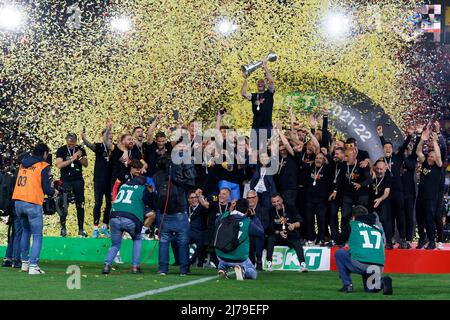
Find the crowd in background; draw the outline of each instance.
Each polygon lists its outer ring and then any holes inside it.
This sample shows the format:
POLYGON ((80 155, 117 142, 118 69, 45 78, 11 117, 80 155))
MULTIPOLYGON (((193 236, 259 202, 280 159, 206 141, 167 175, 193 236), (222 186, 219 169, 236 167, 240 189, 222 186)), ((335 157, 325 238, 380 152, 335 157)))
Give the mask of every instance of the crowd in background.
MULTIPOLYGON (((178 264, 186 270, 191 264, 203 265, 206 258, 216 266, 219 262, 214 249, 214 237, 217 217, 230 210, 230 205, 240 198, 248 199, 248 211, 244 214, 257 217, 264 230, 264 236, 250 237, 249 258, 261 271, 263 250, 267 249, 267 262, 270 270, 274 246, 283 244, 294 248, 300 263, 304 262, 303 246, 346 246, 345 232, 350 222, 352 207, 363 204, 370 212, 376 212, 383 227, 386 238, 386 249, 410 249, 418 234, 416 249, 443 249, 448 209, 445 201, 449 186, 448 155, 450 129, 442 130, 438 122, 406 129, 404 143, 396 149, 383 135, 383 126, 378 126, 377 130, 385 155, 372 162, 369 152, 358 148, 357 140, 351 137, 341 140, 328 129, 328 110, 323 110, 320 118, 311 117, 309 127, 300 124, 291 109, 291 126, 283 128, 279 123, 272 125, 272 115, 274 88, 272 77, 265 61, 264 67, 268 81, 258 80, 258 93, 247 93, 247 78, 240 93, 251 102, 254 116, 251 135, 243 135, 221 123, 226 109, 220 109, 217 115, 215 128, 209 136, 200 131, 200 123, 192 119, 185 127, 179 120, 177 130, 156 130, 161 119, 158 114, 146 128, 136 126, 131 133, 123 133, 117 141, 113 141, 113 125, 109 120, 101 132, 102 141, 93 143, 84 131, 80 138, 74 133, 67 134, 66 143, 46 160, 60 169, 60 179, 55 185, 59 191, 61 236, 67 236, 66 220, 69 203, 74 202, 76 207, 79 237, 87 237, 84 220, 85 214, 85 192, 94 192, 94 198, 92 238, 109 237, 111 207, 121 185, 139 175, 146 177, 146 185, 161 195, 169 194, 149 207, 154 214, 150 222, 142 225, 140 239, 160 238, 160 259, 164 259, 163 273, 167 273, 168 255, 162 255, 171 243, 178 264), (94 190, 85 190, 83 169, 89 165, 87 147, 94 153, 94 190), (185 214, 188 222, 183 228, 174 216, 180 213, 185 214), (161 182, 160 175, 170 177, 171 190, 162 190, 169 185, 161 182), (195 244, 195 252, 190 258, 186 253, 189 248, 188 244, 195 244)), ((6 265, 20 264, 20 221, 11 213, 10 223, 13 229, 9 236, 6 265)), ((2 157, 3 175, 14 165, 2 157)))

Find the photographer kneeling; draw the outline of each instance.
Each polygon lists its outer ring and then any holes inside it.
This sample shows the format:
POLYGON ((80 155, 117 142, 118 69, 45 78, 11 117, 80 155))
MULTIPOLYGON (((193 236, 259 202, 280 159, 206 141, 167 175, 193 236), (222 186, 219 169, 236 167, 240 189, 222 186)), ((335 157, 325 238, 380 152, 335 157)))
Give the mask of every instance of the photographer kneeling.
POLYGON ((257 271, 249 258, 250 244, 250 237, 264 237, 264 229, 259 219, 253 214, 248 215, 249 207, 247 199, 239 199, 231 205, 230 211, 225 212, 216 220, 215 249, 219 261, 218 270, 219 275, 223 278, 228 278, 227 268, 234 267, 237 280, 252 279, 256 279, 257 275, 257 271))

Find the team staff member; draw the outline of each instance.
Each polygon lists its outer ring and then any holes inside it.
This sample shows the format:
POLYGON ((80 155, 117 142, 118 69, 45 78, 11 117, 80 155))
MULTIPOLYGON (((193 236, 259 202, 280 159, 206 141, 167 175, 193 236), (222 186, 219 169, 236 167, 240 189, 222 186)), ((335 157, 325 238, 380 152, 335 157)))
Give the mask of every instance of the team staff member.
POLYGON ((390 208, 391 203, 388 201, 391 189, 391 175, 386 172, 387 168, 386 164, 383 158, 375 162, 374 170, 375 172, 374 177, 369 189, 369 204, 368 208, 370 213, 377 212, 380 218, 386 237, 386 249, 393 249, 392 238, 394 230, 391 207, 390 208))
POLYGON ((112 131, 112 123, 109 121, 105 129, 102 130, 103 141, 100 143, 92 143, 87 140, 86 132, 83 132, 82 139, 86 146, 94 152, 96 157, 95 159, 94 176, 94 196, 95 202, 93 210, 94 224, 94 228, 92 238, 97 238, 99 235, 99 231, 98 226, 100 222, 101 210, 104 196, 106 202, 103 217, 103 223, 100 232, 103 236, 109 237, 110 235, 108 229, 110 212, 111 210, 111 185, 110 181, 111 177, 111 167, 110 156, 112 145, 112 140, 113 136, 112 131))
MULTIPOLYGON (((412 141, 405 152, 405 158, 404 163, 402 169, 402 176, 401 174, 403 189, 404 187, 404 202, 405 214, 406 236, 406 248, 409 249, 411 248, 411 243, 415 234, 415 212, 416 190, 416 175, 417 157, 416 152, 418 144, 420 140, 420 136, 416 135, 413 142, 412 141)), ((421 133, 422 128, 420 127, 419 131, 415 131, 418 133, 421 133)))
POLYGON ((335 252, 335 260, 343 286, 339 291, 345 293, 349 293, 353 292, 352 279, 351 281, 350 273, 362 274, 364 288, 366 292, 379 292, 382 288, 384 294, 392 294, 392 282, 390 277, 382 277, 380 282, 375 280, 374 288, 368 288, 369 277, 372 273, 371 269, 378 269, 380 276, 385 263, 385 257, 383 241, 383 233, 379 226, 376 225, 376 216, 369 213, 365 207, 358 205, 352 209, 352 220, 343 232, 343 238, 341 242, 346 242, 348 237, 349 250, 340 249, 335 252))
MULTIPOLYGON (((259 199, 256 191, 250 190, 247 194, 246 198, 249 204, 249 213, 257 217, 261 223, 263 227, 264 233, 269 230, 270 225, 269 208, 264 206, 259 203, 259 199)), ((254 265, 256 262, 256 267, 257 271, 263 271, 262 258, 263 251, 264 249, 265 239, 264 235, 260 237, 250 236, 250 259, 254 265)))
POLYGON ((342 177, 344 175, 345 169, 344 170, 345 149, 341 147, 337 147, 334 151, 334 155, 331 166, 332 166, 333 179, 332 186, 332 192, 329 198, 329 220, 331 239, 327 246, 331 247, 338 243, 339 233, 339 221, 338 214, 340 209, 342 208, 343 198, 342 192, 337 193, 338 182, 342 177))
POLYGON ((45 273, 38 265, 42 243, 43 231, 43 210, 44 194, 52 196, 58 193, 52 186, 50 175, 50 165, 45 161, 49 153, 49 149, 47 145, 40 143, 35 146, 31 155, 24 158, 20 166, 12 198, 15 202, 16 217, 20 218, 23 229, 21 241, 21 247, 22 271, 26 271, 32 275, 44 274, 45 273), (33 240, 31 251, 29 256, 30 240, 32 234, 33 240))
POLYGON ((434 149, 428 153, 426 157, 423 152, 423 148, 424 142, 430 139, 430 131, 427 127, 422 133, 420 141, 416 153, 421 164, 420 179, 418 191, 418 196, 416 206, 416 216, 419 239, 417 249, 423 248, 425 244, 425 228, 429 241, 428 245, 426 249, 436 249, 436 224, 442 223, 440 212, 436 210, 441 184, 442 164, 440 149, 437 142, 438 137, 436 133, 432 133, 430 143, 434 149))
POLYGON ((269 212, 271 224, 271 228, 269 234, 267 248, 267 271, 273 271, 272 261, 273 253, 275 245, 286 245, 294 249, 297 255, 300 264, 299 271, 304 272, 308 271, 305 262, 303 248, 297 231, 300 227, 301 221, 302 223, 301 217, 294 206, 284 203, 280 194, 274 194, 271 199, 273 207, 269 212))
MULTIPOLYGON (((82 237, 87 237, 87 234, 84 230, 84 215, 85 217, 84 206, 85 199, 84 192, 84 181, 82 173, 82 168, 88 166, 88 161, 85 149, 77 145, 77 135, 74 133, 69 133, 66 137, 66 145, 59 148, 56 153, 56 167, 61 170, 62 189, 66 192, 72 191, 75 198, 78 224, 78 235, 82 237)), ((67 207, 63 209, 63 213, 60 219, 61 221, 61 236, 65 237, 67 233, 66 226, 66 219, 68 211, 67 207)))
POLYGON ((191 190, 188 194, 188 217, 190 225, 189 242, 191 244, 196 244, 196 249, 189 262, 189 265, 192 265, 198 258, 198 262, 197 266, 202 268, 206 256, 206 252, 204 236, 205 236, 208 211, 199 202, 199 198, 202 194, 201 190, 191 190))
POLYGON ((230 199, 231 193, 230 189, 226 188, 222 188, 219 192, 219 196, 215 196, 211 199, 206 199, 200 192, 199 200, 200 204, 204 207, 208 209, 207 228, 205 240, 207 246, 209 250, 210 255, 210 259, 215 265, 217 268, 218 262, 215 252, 213 249, 214 238, 215 224, 217 218, 221 216, 224 212, 229 211, 230 207, 230 199))
MULTIPOLYGON (((405 158, 405 151, 412 138, 412 135, 414 130, 408 129, 407 136, 404 142, 400 147, 397 152, 393 152, 393 146, 391 142, 384 139, 382 126, 378 126, 377 130, 380 140, 383 145, 384 155, 383 159, 386 165, 388 174, 391 178, 392 186, 389 198, 388 199, 391 218, 396 221, 400 239, 400 249, 408 249, 406 241, 406 222, 404 204, 404 190, 401 175, 401 171, 405 158)), ((387 246, 392 240, 387 239, 387 246)), ((391 225, 395 226, 394 220, 391 225)))
POLYGON ((324 241, 325 234, 326 222, 327 202, 330 196, 330 189, 332 181, 332 173, 329 166, 326 162, 326 156, 322 153, 318 153, 313 163, 310 165, 308 179, 306 183, 307 189, 306 220, 308 241, 306 245, 314 245, 314 237, 315 217, 317 217, 318 232, 317 237, 317 243, 321 246, 325 246, 325 239, 324 241))
POLYGON ((353 205, 359 205, 368 206, 368 187, 372 181, 369 168, 368 166, 361 166, 361 163, 357 159, 356 148, 349 148, 346 152, 347 161, 345 162, 344 169, 345 170, 338 185, 337 192, 342 192, 343 198, 343 202, 341 220, 341 230, 347 227, 351 217, 351 210, 353 205))

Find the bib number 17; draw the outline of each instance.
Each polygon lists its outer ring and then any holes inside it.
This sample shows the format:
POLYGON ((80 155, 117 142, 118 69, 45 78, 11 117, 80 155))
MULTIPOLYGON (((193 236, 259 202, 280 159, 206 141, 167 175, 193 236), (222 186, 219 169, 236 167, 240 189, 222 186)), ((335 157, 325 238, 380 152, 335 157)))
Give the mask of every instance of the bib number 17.
POLYGON ((373 236, 376 236, 376 242, 374 247, 374 245, 370 240, 368 231, 366 230, 362 231, 360 231, 360 235, 362 235, 364 239, 364 242, 362 246, 364 248, 372 248, 379 249, 381 244, 381 233, 377 231, 372 231, 369 233, 373 236))

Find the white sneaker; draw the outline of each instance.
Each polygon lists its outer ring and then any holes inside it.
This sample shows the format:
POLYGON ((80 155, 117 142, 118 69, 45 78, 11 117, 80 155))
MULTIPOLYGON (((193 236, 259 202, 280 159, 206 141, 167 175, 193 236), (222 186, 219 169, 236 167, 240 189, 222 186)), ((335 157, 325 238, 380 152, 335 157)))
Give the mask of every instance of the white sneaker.
POLYGON ((267 261, 267 270, 268 272, 272 272, 273 271, 272 262, 273 261, 267 261))
POLYGON ((439 250, 443 250, 444 248, 443 243, 442 242, 438 242, 437 245, 437 249, 439 250))
POLYGON ((300 265, 299 272, 308 272, 308 270, 305 262, 302 262, 300 265))
POLYGON ((114 262, 117 264, 122 264, 124 263, 121 258, 120 254, 117 254, 115 258, 114 257, 114 262))
POLYGON ((236 280, 241 281, 245 280, 244 279, 243 270, 240 265, 236 265, 234 268, 235 273, 236 277, 236 280))
POLYGON ((141 234, 141 239, 144 240, 152 240, 149 235, 150 234, 142 233, 141 234))
POLYGON ((123 239, 129 240, 132 239, 130 235, 126 232, 124 232, 122 236, 122 240, 123 239))
POLYGON ((28 270, 29 275, 34 275, 45 274, 45 272, 39 268, 39 266, 35 265, 37 266, 30 266, 29 268, 29 272, 28 270))
POLYGON ((28 272, 29 270, 30 265, 29 261, 22 261, 21 271, 28 272))
POLYGON ((306 246, 313 246, 315 243, 312 241, 307 241, 306 244, 306 246))

